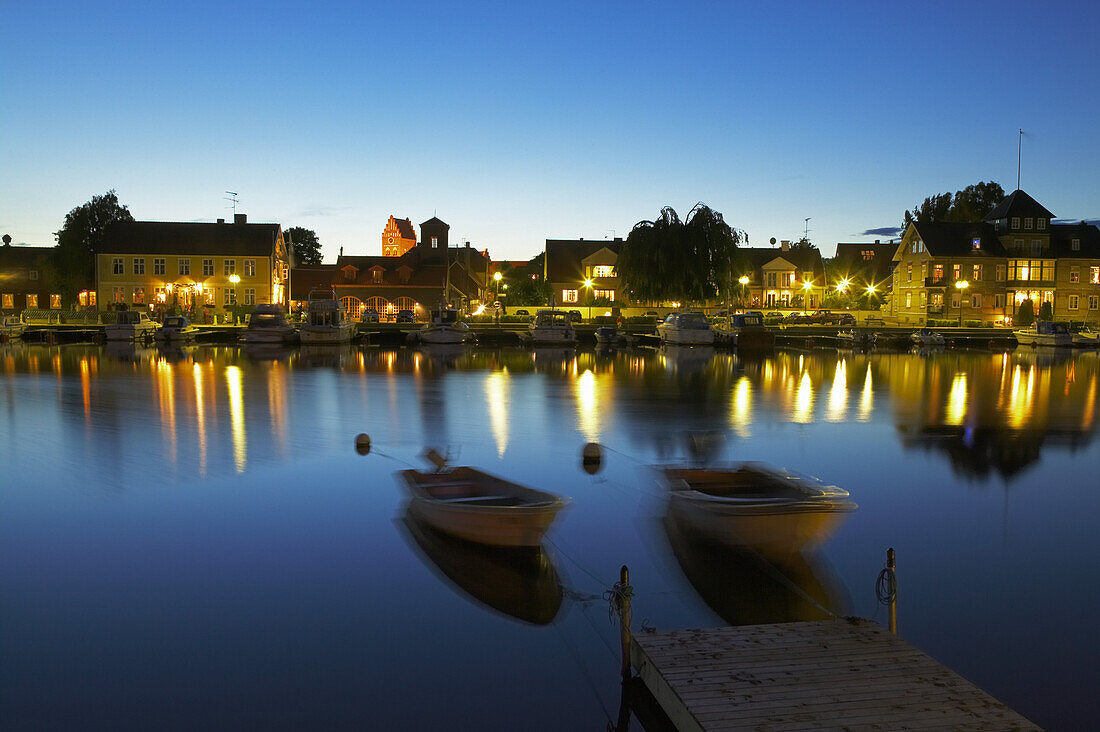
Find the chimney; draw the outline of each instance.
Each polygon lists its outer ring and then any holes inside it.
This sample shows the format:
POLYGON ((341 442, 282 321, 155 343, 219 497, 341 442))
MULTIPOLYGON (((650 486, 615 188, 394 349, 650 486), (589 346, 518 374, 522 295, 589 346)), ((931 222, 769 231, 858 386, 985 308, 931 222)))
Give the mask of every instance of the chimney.
POLYGON ((789 251, 790 245, 789 247, 790 243, 789 240, 783 240, 782 239, 780 249, 781 247, 781 251, 785 252, 789 251))
POLYGON ((239 214, 234 214, 234 224, 243 224, 247 223, 247 214, 241 213, 239 214))
POLYGON ((343 246, 341 246, 339 250, 339 256, 342 257, 343 255, 343 246))
POLYGON ((879 239, 875 239, 874 244, 877 245, 881 242, 880 241, 879 239))
POLYGON ((225 219, 223 218, 218 218, 217 221, 218 224, 223 224, 225 223, 225 219))

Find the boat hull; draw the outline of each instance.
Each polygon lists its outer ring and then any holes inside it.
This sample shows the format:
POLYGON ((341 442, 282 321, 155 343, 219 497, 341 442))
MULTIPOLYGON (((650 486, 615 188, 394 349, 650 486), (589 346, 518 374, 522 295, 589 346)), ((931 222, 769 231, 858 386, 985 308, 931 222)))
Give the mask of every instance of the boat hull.
POLYGON ((286 344, 294 341, 296 334, 292 327, 286 329, 263 329, 247 330, 241 337, 241 341, 246 344, 286 344))
POLYGON ((1068 334, 1045 334, 1027 333, 1019 331, 1013 331, 1019 345, 1028 346, 1063 347, 1072 345, 1072 336, 1068 334))
POLYGON ((714 331, 710 329, 699 329, 673 328, 662 325, 657 327, 658 335, 662 342, 677 345, 712 345, 714 341, 714 331))
POLYGON ((447 327, 441 327, 429 326, 419 331, 419 341, 426 344, 461 344, 466 342, 470 335, 468 330, 463 330, 447 327))
POLYGON ((571 328, 551 327, 544 328, 533 328, 529 330, 528 337, 529 342, 534 345, 557 345, 576 344, 576 338, 575 331, 571 328))
POLYGON ((306 344, 338 344, 351 342, 352 337, 352 328, 350 324, 343 326, 312 326, 304 323, 299 332, 301 343, 306 344))
POLYGON ((155 327, 144 328, 140 327, 136 328, 130 325, 107 325, 105 328, 105 336, 107 341, 123 342, 127 341, 142 340, 154 336, 155 327))

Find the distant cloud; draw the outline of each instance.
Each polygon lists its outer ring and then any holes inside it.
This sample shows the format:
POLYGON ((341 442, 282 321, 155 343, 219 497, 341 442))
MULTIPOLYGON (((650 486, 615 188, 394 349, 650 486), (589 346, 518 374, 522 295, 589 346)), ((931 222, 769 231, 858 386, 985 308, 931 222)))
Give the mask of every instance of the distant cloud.
MULTIPOLYGON (((1058 224, 1077 224, 1082 221, 1082 219, 1053 219, 1053 223, 1058 224)), ((1083 219, 1086 224, 1097 226, 1100 226, 1100 218, 1094 218, 1090 219, 1083 219)))
POLYGON ((299 210, 296 215, 296 218, 307 218, 333 216, 354 209, 354 206, 314 206, 299 210))
POLYGON ((863 231, 859 236, 870 236, 893 237, 901 236, 902 229, 895 227, 880 227, 863 231))

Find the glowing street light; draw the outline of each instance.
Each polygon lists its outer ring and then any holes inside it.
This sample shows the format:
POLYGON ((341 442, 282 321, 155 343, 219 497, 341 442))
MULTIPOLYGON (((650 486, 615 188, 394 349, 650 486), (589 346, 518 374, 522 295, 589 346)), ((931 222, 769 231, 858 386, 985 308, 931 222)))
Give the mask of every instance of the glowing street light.
POLYGON ((231 274, 229 277, 229 281, 234 284, 236 284, 240 282, 240 276, 236 274, 231 274))
POLYGON ((837 292, 843 292, 847 290, 850 284, 849 280, 845 278, 840 281, 836 286, 837 292))
POLYGON ((803 289, 808 290, 809 290, 813 287, 813 283, 810 281, 804 281, 803 284, 803 289))
POLYGON ((591 322, 591 309, 592 305, 591 288, 593 287, 593 283, 591 279, 586 279, 583 283, 584 287, 589 289, 589 292, 586 298, 588 302, 588 318, 591 322))
MULTIPOLYGON (((966 290, 969 286, 968 281, 964 280, 959 280, 955 282, 955 286, 959 291, 961 293, 966 290)), ((960 299, 959 318, 959 327, 962 328, 962 304, 960 299)))
POLYGON ((875 285, 871 284, 869 284, 866 288, 867 294, 871 295, 875 294, 876 290, 876 289, 875 285))
POLYGON ((741 276, 738 281, 742 286, 747 285, 749 282, 749 278, 746 276, 741 276))

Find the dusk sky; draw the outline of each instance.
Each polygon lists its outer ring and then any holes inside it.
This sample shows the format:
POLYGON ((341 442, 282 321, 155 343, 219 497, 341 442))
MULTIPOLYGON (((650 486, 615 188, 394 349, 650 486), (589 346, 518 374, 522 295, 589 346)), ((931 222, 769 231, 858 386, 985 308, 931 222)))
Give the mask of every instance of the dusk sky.
POLYGON ((369 7, 362 3, 63 3, 2 1, 0 80, 0 231, 19 243, 51 245, 67 211, 112 187, 138 220, 208 221, 231 216, 223 191, 236 190, 249 220, 316 229, 329 262, 338 251, 376 255, 389 214, 418 223, 436 215, 450 224, 453 245, 466 239, 500 259, 530 259, 551 238, 626 236, 634 224, 670 204, 683 216, 699 200, 719 210, 757 246, 800 236, 808 216, 811 238, 829 256, 836 242, 871 240, 863 231, 899 225, 903 211, 929 195, 992 179, 1011 192, 1016 182, 1017 128, 1024 129, 1022 187, 1061 218, 1100 217, 1100 64, 1096 48, 1100 19, 1098 3, 649 3, 391 3, 369 7))

